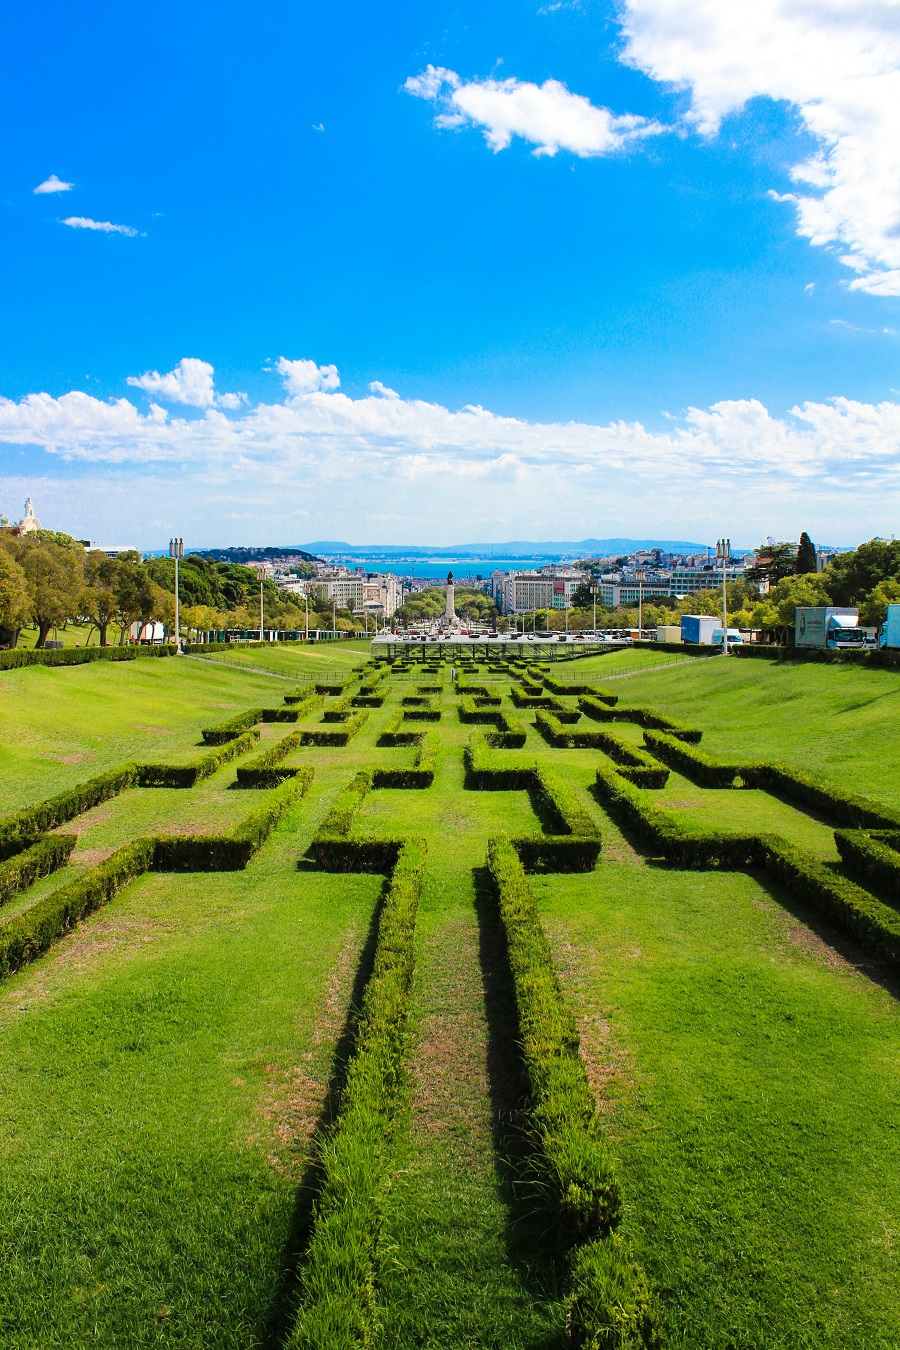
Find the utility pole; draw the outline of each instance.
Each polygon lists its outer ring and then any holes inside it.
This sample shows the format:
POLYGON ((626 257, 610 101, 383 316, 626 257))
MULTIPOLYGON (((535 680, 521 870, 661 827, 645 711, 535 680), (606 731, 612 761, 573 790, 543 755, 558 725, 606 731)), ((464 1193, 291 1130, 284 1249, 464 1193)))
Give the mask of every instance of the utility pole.
POLYGON ((731 557, 730 539, 717 539, 716 554, 717 559, 722 561, 722 595, 723 629, 723 655, 729 655, 727 617, 727 594, 726 590, 727 570, 727 564, 731 557))
POLYGON ((175 635, 176 655, 181 655, 180 628, 179 585, 179 559, 184 556, 184 543, 183 538, 170 538, 169 556, 173 558, 175 563, 175 635))
POLYGON ((639 589, 639 622, 638 626, 639 636, 638 641, 642 640, 642 592, 643 584, 646 578, 646 569, 642 567, 635 568, 635 578, 638 583, 639 589))

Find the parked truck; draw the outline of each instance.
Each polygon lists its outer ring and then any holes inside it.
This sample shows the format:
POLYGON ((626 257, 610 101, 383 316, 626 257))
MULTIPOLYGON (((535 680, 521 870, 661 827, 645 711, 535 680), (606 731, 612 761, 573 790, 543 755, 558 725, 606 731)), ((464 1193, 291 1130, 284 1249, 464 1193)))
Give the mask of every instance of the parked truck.
POLYGON ((858 609, 852 608, 821 606, 796 606, 795 611, 795 646, 809 648, 836 648, 864 645, 865 633, 859 627, 858 609))
POLYGON ((878 644, 879 648, 900 649, 900 604, 896 603, 887 605, 887 616, 879 631, 878 644))
MULTIPOLYGON (((703 615, 683 615, 681 619, 681 642, 696 645, 723 645, 722 620, 716 617, 703 615)), ((738 629, 728 628, 728 646, 742 644, 743 638, 738 629)))

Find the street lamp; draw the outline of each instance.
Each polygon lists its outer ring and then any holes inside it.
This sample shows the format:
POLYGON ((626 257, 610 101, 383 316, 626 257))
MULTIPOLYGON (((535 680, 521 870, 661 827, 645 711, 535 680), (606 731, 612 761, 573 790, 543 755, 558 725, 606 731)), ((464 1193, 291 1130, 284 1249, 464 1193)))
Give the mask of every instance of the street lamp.
POLYGON ((591 591, 593 603, 593 635, 596 640, 596 615, 597 599, 599 592, 599 583, 595 576, 591 583, 591 591))
POLYGON ((304 585, 304 593, 306 617, 306 626, 305 639, 308 644, 309 641, 309 605, 308 603, 309 599, 308 586, 304 585))
POLYGON ((639 641, 642 640, 642 591, 644 582, 646 579, 646 569, 642 567, 635 568, 635 578, 639 587, 639 622, 638 626, 639 634, 639 641))
POLYGON ((722 562, 723 647, 723 654, 727 655, 729 652, 728 641, 726 584, 727 564, 731 557, 730 539, 718 539, 716 547, 716 558, 722 562))
POLYGON ((258 574, 259 578, 260 592, 260 642, 264 642, 264 594, 263 590, 264 580, 264 573, 261 568, 258 574))
POLYGON ((174 559, 175 565, 175 636, 176 654, 181 654, 180 631, 179 584, 179 574, 178 569, 179 559, 184 556, 184 545, 183 538, 170 538, 169 549, 169 556, 174 559))

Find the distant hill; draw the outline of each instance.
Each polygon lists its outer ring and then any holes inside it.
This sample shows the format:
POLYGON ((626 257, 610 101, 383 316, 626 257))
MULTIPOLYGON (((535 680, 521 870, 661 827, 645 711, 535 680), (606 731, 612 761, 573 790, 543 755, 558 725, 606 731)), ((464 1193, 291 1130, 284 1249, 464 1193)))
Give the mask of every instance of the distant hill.
POLYGON ((423 557, 433 557, 469 555, 482 558, 494 555, 501 557, 548 555, 606 556, 632 553, 637 550, 658 547, 670 553, 704 553, 709 545, 695 542, 666 540, 657 538, 647 539, 609 538, 574 541, 516 541, 497 543, 470 543, 437 547, 409 545, 355 545, 340 541, 315 541, 306 545, 306 549, 325 554, 348 554, 359 557, 370 556, 384 557, 417 555, 423 557))
POLYGON ((190 555, 203 557, 215 562, 238 563, 244 564, 255 562, 275 562, 287 557, 296 558, 302 561, 314 562, 322 560, 316 555, 299 546, 240 547, 236 546, 222 549, 191 549, 190 555))

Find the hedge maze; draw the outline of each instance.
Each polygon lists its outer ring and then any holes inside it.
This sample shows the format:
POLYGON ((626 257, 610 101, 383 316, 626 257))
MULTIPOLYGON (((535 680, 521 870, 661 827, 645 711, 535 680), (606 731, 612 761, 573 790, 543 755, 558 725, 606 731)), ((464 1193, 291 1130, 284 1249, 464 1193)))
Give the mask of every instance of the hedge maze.
POLYGON ((351 1033, 334 1120, 315 1136, 311 1217, 294 1260, 290 1309, 279 1344, 328 1350, 381 1344, 384 1263, 393 1260, 385 1213, 407 1124, 415 1050, 409 1022, 416 989, 419 908, 427 876, 440 880, 443 840, 428 821, 449 792, 458 805, 490 793, 491 826, 471 834, 471 867, 485 870, 504 939, 527 1099, 528 1178, 565 1295, 555 1343, 594 1348, 658 1346, 660 1299, 622 1224, 630 1203, 604 1113, 591 1085, 574 1007, 564 987, 529 877, 602 873, 604 832, 612 820, 643 857, 665 868, 749 872, 821 915, 891 965, 900 967, 900 813, 779 763, 725 763, 705 753, 700 730, 586 683, 566 682, 539 666, 492 660, 485 664, 365 663, 347 679, 289 691, 278 706, 256 706, 202 728, 202 743, 182 763, 129 762, 0 820, 0 904, 12 907, 0 926, 0 976, 9 976, 34 961, 142 874, 252 870, 261 847, 285 819, 296 832, 297 903, 302 906, 304 874, 372 873, 384 878, 360 1005, 347 1011, 351 1033), (203 781, 233 772, 235 821, 216 832, 177 831, 179 805, 164 832, 125 838, 94 865, 79 865, 74 821, 123 794, 181 788, 185 804, 203 781), (706 794, 764 793, 832 831, 837 857, 816 856, 793 839, 764 830, 706 829, 680 801, 673 774, 706 794), (590 766, 590 792, 571 775, 572 751, 590 766), (322 773, 330 784, 320 809, 314 801, 322 773), (507 810, 511 827, 495 828, 507 810))

